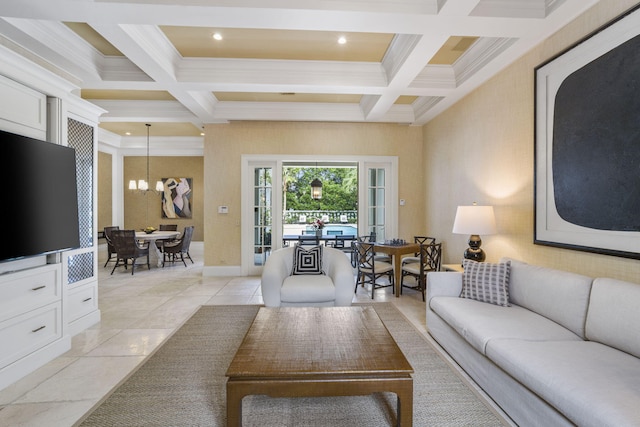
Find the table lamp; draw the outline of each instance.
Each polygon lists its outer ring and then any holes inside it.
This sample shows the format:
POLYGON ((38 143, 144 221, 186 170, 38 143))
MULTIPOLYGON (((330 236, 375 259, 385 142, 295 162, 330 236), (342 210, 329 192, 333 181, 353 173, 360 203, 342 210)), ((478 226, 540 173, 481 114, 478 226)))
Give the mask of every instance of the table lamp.
POLYGON ((479 234, 487 235, 497 233, 493 206, 479 206, 474 203, 472 206, 458 206, 452 232, 458 234, 470 234, 468 242, 469 246, 464 253, 464 258, 480 262, 484 261, 486 257, 485 253, 480 247, 482 242, 479 234))

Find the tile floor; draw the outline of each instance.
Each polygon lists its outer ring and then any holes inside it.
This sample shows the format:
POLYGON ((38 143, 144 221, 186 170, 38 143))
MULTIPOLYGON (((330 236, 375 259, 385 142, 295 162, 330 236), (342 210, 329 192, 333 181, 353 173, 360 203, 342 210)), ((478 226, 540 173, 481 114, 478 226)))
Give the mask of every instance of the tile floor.
MULTIPOLYGON (((202 243, 192 243, 191 253, 195 263, 186 268, 181 264, 148 270, 140 268, 132 277, 129 270, 120 269, 110 276, 111 267, 102 268, 106 255, 102 246, 99 254, 99 298, 102 319, 100 323, 73 337, 71 350, 24 378, 0 391, 0 426, 64 427, 73 425, 97 404, 138 366, 202 305, 262 304, 260 277, 202 277, 202 243)), ((377 290, 374 302, 392 301, 425 335, 425 306, 418 291, 406 290, 400 299, 393 296, 389 287, 377 290)), ((371 302, 370 293, 359 287, 353 302, 371 302)))

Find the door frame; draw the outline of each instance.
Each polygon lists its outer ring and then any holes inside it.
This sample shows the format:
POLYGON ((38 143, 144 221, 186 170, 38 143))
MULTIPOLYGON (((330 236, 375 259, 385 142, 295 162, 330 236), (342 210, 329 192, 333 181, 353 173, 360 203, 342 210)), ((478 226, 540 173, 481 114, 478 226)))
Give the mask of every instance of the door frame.
POLYGON ((390 173, 387 189, 388 193, 385 205, 388 215, 387 236, 396 236, 398 231, 398 156, 312 155, 257 155, 241 155, 241 272, 243 276, 261 274, 262 266, 254 266, 251 261, 253 257, 253 186, 252 179, 254 167, 273 167, 272 228, 272 251, 282 247, 282 194, 280 190, 282 186, 282 168, 284 163, 297 162, 349 162, 358 164, 358 235, 368 234, 365 218, 368 214, 366 192, 366 181, 365 177, 366 167, 388 165, 390 173))

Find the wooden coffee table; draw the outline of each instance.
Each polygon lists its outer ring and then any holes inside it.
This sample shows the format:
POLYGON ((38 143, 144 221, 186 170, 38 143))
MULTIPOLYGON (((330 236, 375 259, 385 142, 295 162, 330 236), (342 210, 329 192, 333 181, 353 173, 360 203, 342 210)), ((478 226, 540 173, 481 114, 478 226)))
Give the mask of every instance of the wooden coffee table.
POLYGON ((413 414, 413 369, 372 307, 337 307, 315 308, 292 307, 288 308, 261 308, 232 361, 227 371, 227 426, 238 426, 242 425, 242 400, 244 396, 264 394, 273 397, 301 397, 367 395, 376 392, 394 392, 397 396, 397 426, 411 426, 413 414))

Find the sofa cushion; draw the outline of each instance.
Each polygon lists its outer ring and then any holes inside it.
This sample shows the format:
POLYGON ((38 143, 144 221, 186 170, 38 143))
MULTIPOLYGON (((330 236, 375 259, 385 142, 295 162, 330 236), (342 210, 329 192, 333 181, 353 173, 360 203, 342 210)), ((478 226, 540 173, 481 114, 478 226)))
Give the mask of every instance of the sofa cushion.
POLYGON ((578 426, 637 426, 640 419, 640 359, 602 344, 586 341, 550 341, 540 342, 525 340, 504 340, 490 340, 487 349, 487 356, 501 368, 559 410, 564 415, 578 426))
POLYGON ((607 278, 594 279, 587 317, 586 328, 586 337, 590 340, 599 342, 622 350, 640 358, 640 298, 640 285, 607 278))
POLYGON ((510 302, 533 311, 558 323, 584 338, 584 330, 592 280, 589 277, 553 269, 527 264, 523 262, 503 257, 502 261, 511 260, 509 292, 510 302))
POLYGON ((510 261, 498 263, 487 263, 464 259, 463 264, 464 271, 463 276, 463 285, 461 295, 462 298, 468 298, 483 302, 494 304, 501 306, 509 306, 509 292, 508 292, 510 268, 510 261))
POLYGON ((322 302, 333 301, 335 298, 335 290, 333 282, 329 276, 323 275, 296 275, 286 277, 283 282, 280 291, 281 301, 289 303, 314 302, 322 302))
POLYGON ((317 275, 324 274, 322 267, 322 262, 323 258, 322 253, 322 246, 316 246, 309 249, 306 249, 299 245, 296 245, 294 251, 292 269, 292 275, 317 275))
POLYGON ((480 302, 474 300, 455 297, 433 297, 429 303, 431 309, 461 335, 471 345, 484 355, 487 344, 491 339, 510 338, 518 338, 532 340, 570 340, 579 341, 580 337, 554 322, 519 306, 504 307, 480 302))

